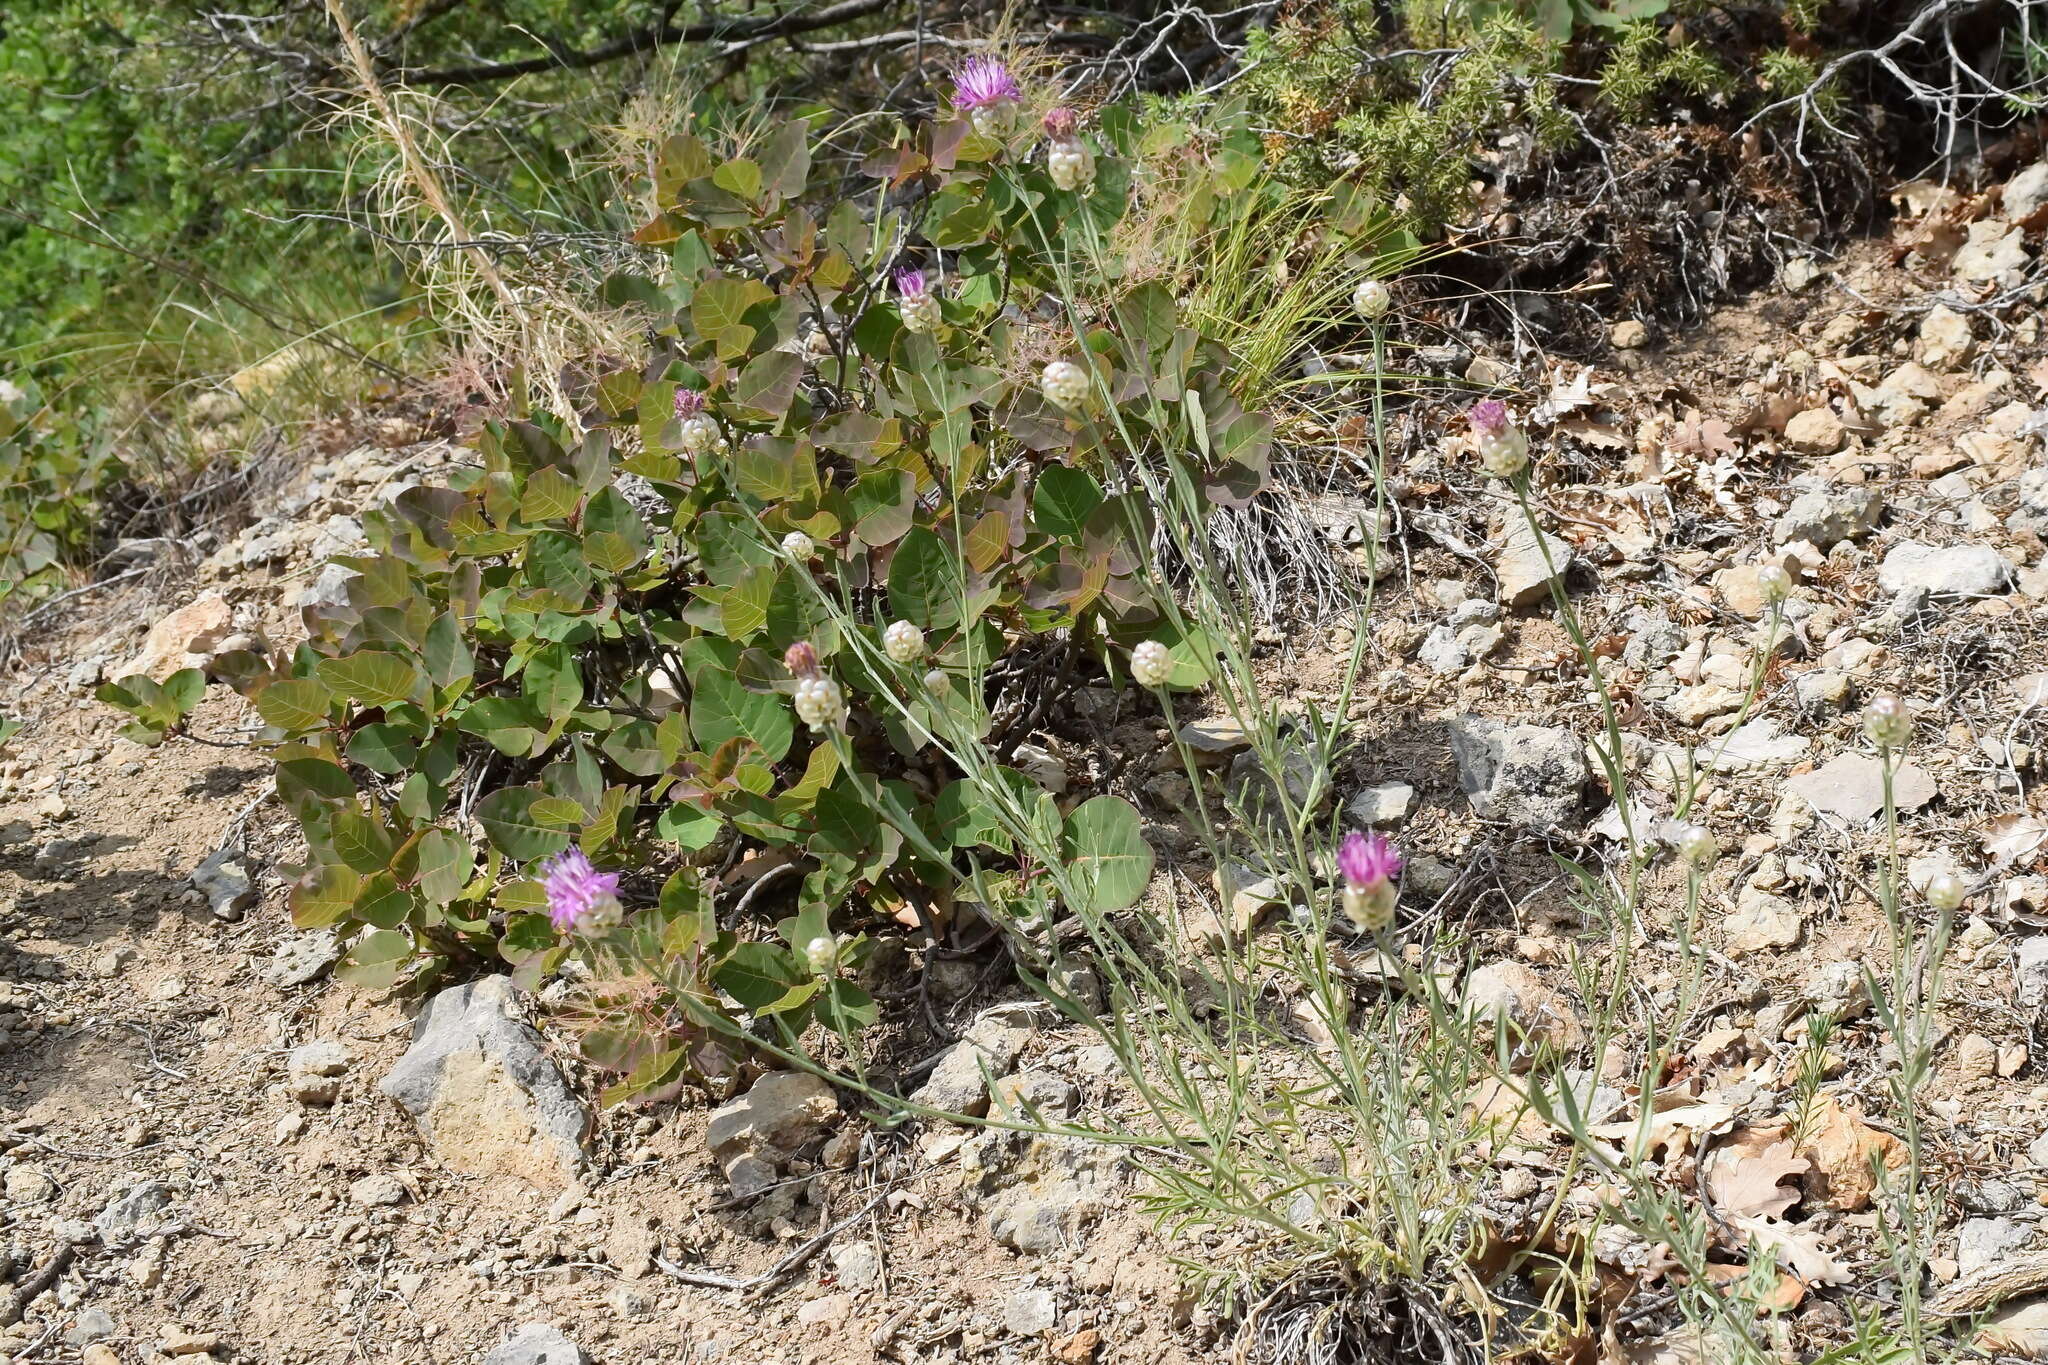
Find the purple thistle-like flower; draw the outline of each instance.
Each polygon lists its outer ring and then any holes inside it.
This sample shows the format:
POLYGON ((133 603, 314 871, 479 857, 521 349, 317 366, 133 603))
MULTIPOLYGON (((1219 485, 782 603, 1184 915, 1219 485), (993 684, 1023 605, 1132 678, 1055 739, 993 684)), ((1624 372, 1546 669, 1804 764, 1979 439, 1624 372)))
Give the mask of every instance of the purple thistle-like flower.
POLYGON ((1042 126, 1046 134, 1054 140, 1070 140, 1076 135, 1079 123, 1079 116, 1073 109, 1063 106, 1058 106, 1047 112, 1042 118, 1042 126))
POLYGON ((1505 402, 1497 399, 1488 399, 1474 404, 1468 411, 1468 419, 1475 433, 1484 436, 1497 436, 1508 428, 1509 416, 1505 402))
POLYGON ((617 893, 620 877, 615 873, 599 873, 580 849, 570 848, 545 861, 542 866, 549 918, 557 930, 571 933, 596 916, 615 911, 618 906, 617 893))
POLYGON ((703 394, 691 389, 679 387, 675 392, 673 403, 675 417, 686 419, 701 413, 705 407, 705 399, 703 394))
POLYGON ((1341 843, 1338 855, 1339 868, 1346 882, 1355 888, 1364 889, 1389 881, 1398 876, 1403 865, 1403 860, 1396 846, 1381 835, 1352 831, 1341 843))
POLYGON ((924 272, 920 269, 905 268, 894 271, 894 281, 899 294, 906 299, 921 297, 927 295, 928 287, 924 272))
POLYGON ((967 60, 955 74, 954 107, 966 111, 1006 101, 1022 101, 1022 91, 1004 63, 994 58, 974 57, 967 60))

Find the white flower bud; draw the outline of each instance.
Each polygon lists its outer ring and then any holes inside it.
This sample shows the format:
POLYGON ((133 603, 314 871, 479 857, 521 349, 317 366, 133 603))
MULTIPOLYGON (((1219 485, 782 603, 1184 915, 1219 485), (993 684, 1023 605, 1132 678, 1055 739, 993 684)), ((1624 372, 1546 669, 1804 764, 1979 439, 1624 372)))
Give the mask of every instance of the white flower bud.
POLYGON ((1865 707, 1862 718, 1864 731, 1873 743, 1884 749, 1904 748, 1910 742, 1912 731, 1911 716, 1902 700, 1896 696, 1884 695, 1872 699, 1865 707))
POLYGON ((1781 565, 1767 564, 1757 569, 1756 580, 1763 601, 1767 604, 1780 604, 1789 597, 1792 589, 1791 575, 1781 565))
POLYGON ((792 530, 782 538, 781 545, 783 552, 791 558, 800 562, 809 560, 815 552, 815 543, 809 535, 800 530, 792 530))
POLYGON ((1058 189, 1071 192, 1078 190, 1084 193, 1092 189, 1095 176, 1095 163, 1093 152, 1077 137, 1050 142, 1046 155, 1047 172, 1058 189))
POLYGON ((1959 907, 1968 894, 1965 884, 1955 876, 1945 872, 1936 874, 1927 881, 1923 893, 1929 904, 1942 912, 1952 911, 1959 907))
POLYGON ((1383 933, 1392 926, 1397 899, 1397 888, 1392 880, 1383 880, 1363 887, 1346 884, 1342 894, 1342 907, 1346 916, 1360 932, 1375 935, 1383 933))
POLYGON ((1041 390, 1049 401, 1062 408, 1073 409, 1079 407, 1085 399, 1088 391, 1088 376, 1081 366, 1071 361, 1057 360, 1045 366, 1041 376, 1041 390))
POLYGON ((923 676, 922 683, 927 692, 936 696, 949 692, 951 685, 951 676, 942 669, 934 668, 927 671, 923 676))
POLYGON ((716 421, 702 412, 682 418, 679 424, 679 437, 682 449, 691 455, 700 455, 713 449, 721 443, 722 435, 716 421))
POLYGON ((1167 647, 1159 641, 1143 641, 1131 650, 1130 669, 1133 680, 1142 686, 1156 687, 1165 685, 1171 673, 1172 661, 1167 647))
POLYGON ((831 678, 822 676, 803 678, 797 684, 794 696, 794 707, 797 714, 813 731, 822 731, 842 724, 846 714, 844 698, 839 686, 831 678))
POLYGON ((937 298, 929 292, 920 292, 902 297, 899 301, 899 312, 905 330, 915 334, 925 334, 934 331, 941 321, 941 310, 937 298))
POLYGON ((1352 300, 1355 310, 1369 321, 1376 321, 1385 316, 1391 306, 1391 293, 1384 283, 1375 279, 1361 280, 1355 289, 1352 300))
POLYGON ((821 935, 812 939, 805 947, 805 959, 812 972, 821 976, 830 974, 837 962, 838 945, 835 939, 828 935, 821 935))
POLYGON ((1710 831, 1698 824, 1684 824, 1674 835, 1674 844, 1680 857, 1695 866, 1703 868, 1712 863, 1718 855, 1718 846, 1710 831))
POLYGON ((890 659, 901 665, 909 665, 924 654, 925 644, 923 634, 915 625, 905 620, 898 620, 884 630, 882 637, 884 648, 890 659))
POLYGON ((979 104, 970 111, 970 120, 975 131, 983 137, 998 140, 1006 138, 1015 128, 1018 106, 1013 100, 999 99, 987 103, 979 104))
POLYGON ((1511 480, 1525 470, 1529 464, 1527 439, 1517 427, 1507 426, 1496 434, 1481 435, 1477 442, 1479 459, 1482 469, 1489 475, 1500 480, 1511 480))

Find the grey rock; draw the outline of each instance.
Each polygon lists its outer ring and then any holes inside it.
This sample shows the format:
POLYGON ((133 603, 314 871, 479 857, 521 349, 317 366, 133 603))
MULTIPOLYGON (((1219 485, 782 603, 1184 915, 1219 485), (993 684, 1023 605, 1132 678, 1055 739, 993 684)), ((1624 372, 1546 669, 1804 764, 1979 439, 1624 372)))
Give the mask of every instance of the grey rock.
POLYGON ((66 673, 66 686, 73 691, 83 692, 91 690, 101 682, 105 671, 111 661, 108 655, 100 654, 83 658, 75 662, 66 673))
POLYGON ((2029 1144, 2027 1151, 2028 1160, 2037 1170, 2048 1171, 2048 1131, 2044 1131, 2029 1144))
POLYGON ((350 1185, 350 1197, 355 1203, 368 1207, 396 1206, 407 1201, 409 1192, 404 1184, 389 1174, 373 1173, 357 1180, 350 1185))
POLYGON ((1879 585, 1888 592, 1897 593, 1918 587, 1936 596, 1991 596, 2008 590, 2017 573, 2013 564, 1987 545, 1938 546, 1905 540, 1892 547, 1879 568, 1879 585))
POLYGON ((1459 642, 1455 631, 1450 625, 1438 625, 1430 630, 1417 651, 1417 660, 1437 674, 1449 675, 1460 672, 1469 665, 1470 659, 1465 649, 1459 642))
POLYGON ((1363 790, 1353 797, 1346 807, 1347 814, 1353 823, 1371 826, 1397 824, 1406 819, 1414 801, 1415 789, 1407 783, 1391 783, 1363 790))
POLYGON ((1511 606, 1523 606, 1542 600, 1550 594, 1553 567, 1558 575, 1567 572, 1572 560, 1571 546, 1558 537, 1544 533, 1540 542, 1526 521, 1512 523, 1504 537, 1494 565, 1501 602, 1511 606))
POLYGON ((1462 601, 1451 610, 1447 622, 1452 630, 1461 632, 1470 627, 1492 625, 1501 619, 1502 612, 1498 604, 1477 598, 1462 601))
POLYGON ((237 921, 258 902, 258 895, 244 854, 237 848, 225 848, 217 851, 201 862, 191 875, 192 884, 206 896, 210 907, 216 917, 226 921, 237 921))
POLYGON ((762 1192, 779 1178, 785 1162, 802 1146, 821 1136, 838 1111, 837 1097, 827 1082, 807 1072, 783 1071, 762 1076, 747 1092, 712 1112, 705 1141, 724 1170, 736 1194, 743 1197, 762 1192))
POLYGON ((1774 528, 1776 542, 1781 545, 1804 539, 1824 549, 1845 540, 1860 540, 1873 529, 1883 509, 1882 499, 1877 489, 1866 485, 1843 485, 1802 492, 1778 519, 1774 528))
POLYGON ((1960 1274, 1966 1275, 1995 1263, 2028 1245, 2032 1239, 2032 1230, 2029 1225, 2010 1218, 1968 1218, 1959 1227, 1955 1260, 1960 1274))
POLYGON ((2005 219, 2016 222, 2030 218, 2048 204, 2048 161, 2035 163, 2018 172, 2006 183, 2001 192, 2000 211, 2005 219))
POLYGON ((1532 829, 1558 828, 1576 815, 1589 774, 1581 741, 1570 731, 1532 725, 1507 725, 1476 715, 1467 715, 1450 722, 1450 739, 1461 785, 1480 817, 1532 829))
POLYGON ((1291 733, 1280 740, 1280 771, 1277 783, 1255 750, 1238 753, 1229 767, 1227 784, 1233 800, 1248 816, 1263 821, 1278 821, 1284 813, 1280 795, 1284 789, 1287 801, 1296 808, 1320 806, 1329 796, 1329 784, 1325 772, 1302 741, 1291 733))
POLYGON ((1818 668, 1795 676, 1793 683, 1795 697, 1800 708, 1809 715, 1823 715, 1837 713, 1851 700, 1853 689, 1849 675, 1841 670, 1818 668))
POLYGON ((88 1307, 79 1313, 72 1327, 65 1335, 65 1340, 75 1346, 86 1346, 115 1334, 118 1328, 110 1314, 98 1307, 88 1307))
POLYGON ((2031 533, 2038 536, 2048 536, 2048 468, 2030 468, 2022 473, 2017 481, 2017 506, 2004 525, 2014 533, 2031 533))
POLYGON ((549 1324, 531 1323, 522 1326, 514 1336, 482 1358, 481 1365, 589 1365, 589 1357, 580 1347, 557 1328, 549 1324))
POLYGON ((971 1026, 964 1037, 947 1050, 924 1084, 911 1096, 915 1102, 946 1112, 979 1117, 988 1111, 990 1077, 1001 1079, 1015 1064, 1029 1035, 1026 1030, 984 1019, 971 1026))
POLYGON ((991 1130, 962 1147, 962 1170, 971 1194, 986 1205, 989 1230, 1000 1244, 1042 1256, 1074 1243, 1105 1210, 1124 1177, 1124 1158, 1116 1148, 1080 1139, 991 1130))
POLYGON ((1072 1117, 1079 1107, 1079 1092, 1072 1084, 1048 1072, 1029 1070, 997 1080, 992 1089, 991 1102, 995 1112, 1002 1117, 1019 1121, 1035 1118, 1046 1121, 1058 1121, 1072 1117))
POLYGON ((1036 1288, 1016 1291, 1006 1300, 1004 1311, 1004 1325, 1012 1335, 1030 1337, 1046 1335, 1056 1327, 1058 1320, 1058 1302, 1051 1290, 1036 1288))
POLYGON ((288 1055, 288 1068, 294 1072, 323 1077, 337 1077, 346 1073, 353 1059, 346 1045, 336 1040, 319 1040, 296 1047, 288 1055))
POLYGON ((293 935, 284 941, 273 956, 262 961, 258 968, 259 974, 271 985, 281 990, 310 984, 326 974, 341 955, 339 941, 330 930, 293 935))
POLYGON ((2018 998, 2021 1004, 2030 1008, 2037 1007, 2048 999, 2048 935, 2030 935, 2020 940, 2016 948, 2015 961, 2018 998))
POLYGON ((312 581, 300 594, 297 605, 303 608, 346 607, 349 603, 348 586, 352 581, 361 577, 359 572, 337 563, 324 564, 312 581))
POLYGON ((549 1057, 539 1033, 517 1016, 516 993, 508 978, 497 976, 438 992, 415 1022, 414 1043, 378 1086, 414 1117, 425 1142, 447 1166, 470 1173, 512 1175, 538 1186, 563 1186, 574 1180, 584 1166, 583 1140, 589 1121, 584 1107, 549 1057))
POLYGON ((94 1219, 94 1225, 102 1242, 110 1246, 124 1245, 145 1236, 156 1221, 156 1216, 171 1205, 172 1193, 169 1185, 158 1181, 146 1181, 135 1186, 108 1203, 94 1219))
POLYGON ((1788 948, 1796 945, 1803 933, 1804 920, 1795 904, 1785 898, 1747 886, 1739 896, 1736 908, 1724 921, 1724 950, 1731 955, 1739 956, 1768 949, 1788 948))
POLYGON ((1563 995, 1546 984, 1528 965, 1506 961, 1485 965, 1470 974, 1461 993, 1461 1009, 1472 1019, 1487 1024, 1504 1020, 1512 1034, 1568 1052, 1584 1040, 1584 1030, 1573 1007, 1563 995))
POLYGON ((840 1284, 850 1289, 869 1288, 879 1283, 882 1270, 882 1258, 874 1242, 864 1240, 846 1243, 834 1243, 828 1254, 840 1284))

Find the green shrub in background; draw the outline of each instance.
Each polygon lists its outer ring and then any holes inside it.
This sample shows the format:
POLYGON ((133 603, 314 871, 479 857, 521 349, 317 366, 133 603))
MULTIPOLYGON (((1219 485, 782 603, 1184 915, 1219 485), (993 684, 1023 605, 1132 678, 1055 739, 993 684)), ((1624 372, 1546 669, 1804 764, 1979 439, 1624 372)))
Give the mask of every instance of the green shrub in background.
POLYGON ((38 386, 24 376, 21 384, 0 377, 0 604, 22 595, 33 596, 48 588, 67 566, 91 547, 99 531, 96 509, 99 498, 128 473, 108 434, 91 422, 46 403, 38 386))
MULTIPOLYGON (((654 318, 664 353, 595 384, 581 439, 552 419, 492 426, 478 445, 479 468, 452 488, 414 488, 364 520, 376 554, 350 561, 346 598, 307 609, 312 639, 290 659, 221 659, 268 725, 280 796, 300 819, 313 857, 292 899, 296 921, 352 937, 342 975, 377 986, 495 955, 538 975, 579 949, 545 915, 538 863, 574 845, 602 867, 630 869, 627 900, 645 903, 596 954, 652 973, 663 1004, 637 1027, 594 1031, 593 1057, 629 1072, 616 1095, 641 1094, 727 1064, 743 1026, 787 1043, 814 1020, 845 1032, 873 1017, 869 999, 847 974, 877 924, 945 924, 964 875, 993 914, 1030 877, 979 792, 930 748, 933 734, 977 737, 999 762, 1115 647, 1164 637, 1183 685, 1205 675, 1207 645, 1162 623, 1154 584, 1140 577, 1151 510, 1121 471, 1133 441, 1176 461, 1215 502, 1244 502, 1266 483, 1272 424, 1232 396, 1229 353, 1188 325, 1158 279, 1118 284, 1091 267, 1084 300, 1056 290, 1146 195, 1132 175, 1135 121, 1110 109, 1099 126, 1107 156, 1086 190, 1059 190, 1042 169, 961 119, 922 128, 868 159, 877 180, 925 194, 847 199, 813 182, 810 127, 791 121, 729 156, 686 134, 668 141, 655 169, 670 279, 615 278, 610 292, 654 318), (799 869, 779 943, 713 917, 721 871, 752 855, 799 869), (850 701, 850 727, 812 732, 793 715, 787 650, 806 643, 850 701), (1046 373, 1060 369, 1104 383, 1116 405, 1053 403, 1046 373), (922 281, 890 274, 915 263, 938 304, 910 304, 922 281), (1076 336, 1073 308, 1097 320, 1076 336)), ((1142 890, 1151 861, 1134 809, 1108 796, 1063 811, 1041 792, 1030 803, 1077 860, 1090 912, 1118 909, 1142 890)), ((1218 222, 1241 210, 1255 142, 1206 160, 1225 192, 1206 197, 1218 222)), ((1354 246, 1376 218, 1352 200, 1329 233, 1354 246)), ((129 705, 144 727, 174 728, 179 718, 129 705)), ((998 770, 1012 794, 1037 792, 1013 767, 998 770)))
POLYGON ((1382 8, 1363 0, 1313 0, 1290 8, 1251 40, 1244 91, 1272 128, 1268 148, 1302 176, 1353 171, 1379 196, 1402 207, 1412 225, 1427 234, 1468 219, 1473 209, 1471 185, 1483 159, 1523 136, 1536 157, 1553 155, 1578 143, 1590 125, 1670 120, 1688 100, 1726 103, 1742 88, 1727 62, 1671 19, 1676 8, 1667 0, 1635 0, 1609 7, 1568 0, 1523 4, 1410 4, 1394 7, 1392 32, 1382 26, 1382 8))

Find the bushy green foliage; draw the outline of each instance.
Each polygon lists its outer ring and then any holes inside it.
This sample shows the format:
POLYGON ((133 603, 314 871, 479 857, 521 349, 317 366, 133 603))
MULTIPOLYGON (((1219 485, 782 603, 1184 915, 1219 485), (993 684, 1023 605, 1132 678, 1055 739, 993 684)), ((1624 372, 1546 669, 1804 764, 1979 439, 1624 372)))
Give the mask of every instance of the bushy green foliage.
MULTIPOLYGON (((1216 502, 1242 502, 1264 485, 1271 423, 1232 397, 1228 352, 1184 323, 1166 286, 1074 275, 1139 196, 1125 155, 1104 159, 1092 195, 1057 190, 1038 166, 958 120, 919 129, 867 161, 876 180, 926 189, 911 210, 813 178, 808 126, 789 122, 734 156, 679 134, 654 167, 662 213, 640 236, 665 240, 676 268, 667 283, 620 277, 611 292, 647 310, 664 342, 660 358, 596 383, 580 440, 559 420, 518 421, 486 430, 474 472, 451 488, 413 488, 364 520, 375 553, 351 560, 346 603, 307 608, 311 639, 290 660, 232 656, 217 661, 264 718, 281 797, 300 819, 313 858, 292 898, 296 921, 354 935, 342 974, 375 985, 494 954, 538 974, 585 947, 546 918, 536 863, 573 845, 614 869, 673 868, 653 908, 636 911, 602 955, 653 967, 664 1004, 651 1028, 599 1030, 592 1055, 630 1072, 618 1094, 639 1094, 726 1064, 736 1036, 794 1039, 813 1019, 844 1032, 873 1017, 869 999, 846 972, 875 924, 944 921, 964 879, 984 905, 1016 900, 1032 875, 977 786, 938 758, 933 736, 1006 748, 990 707, 1034 660, 1065 658, 1040 686, 1141 637, 1172 643, 1177 683, 1203 678, 1208 645, 1166 624, 1141 567, 1154 509, 1119 471, 1134 446, 1172 458, 1216 502), (795 863, 803 872, 777 943, 712 918, 717 871, 752 853, 795 863), (852 703, 850 728, 808 732, 791 713, 787 649, 807 642, 852 703), (909 331, 884 279, 909 258, 931 265, 945 296, 936 330, 909 331), (1085 365, 1094 396, 1070 412, 1040 393, 1040 367, 1054 358, 1085 365), (678 389, 704 395, 719 440, 707 447, 675 416, 678 389), (922 632, 922 657, 899 663, 880 644, 891 620, 922 632), (807 949, 835 925, 842 933, 821 965, 807 949), (811 538, 813 558, 783 544, 792 530, 811 538)), ((1018 771, 995 778, 1053 833, 1089 914, 1122 908, 1146 885, 1151 857, 1129 804, 1100 796, 1064 813, 1018 771)), ((1103 139, 1128 152, 1137 130, 1112 110, 1103 139)), ((1250 142, 1209 164, 1233 186, 1250 142)))
POLYGON ((0 537, 0 604, 23 594, 32 596, 49 586, 60 572, 90 548, 98 531, 96 512, 99 496, 127 472, 110 439, 86 420, 47 404, 33 380, 17 383, 0 378, 0 537))
MULTIPOLYGON (((1678 102, 1706 100, 1725 105, 1743 94, 1779 93, 1792 73, 1782 51, 1763 57, 1746 82, 1749 57, 1713 50, 1691 33, 1671 0, 1636 0, 1610 6, 1568 0, 1448 6, 1413 2, 1396 8, 1391 32, 1382 24, 1385 8, 1360 0, 1310 0, 1289 8, 1251 44, 1252 68, 1241 86, 1273 130, 1268 146, 1305 179, 1353 169, 1381 196, 1402 206, 1414 226, 1430 232, 1470 216, 1472 181, 1496 152, 1524 138, 1538 158, 1570 148, 1596 123, 1666 122, 1678 102)), ((1781 43, 1786 32, 1810 33, 1813 7, 1795 0, 1755 24, 1781 43)), ((1511 164, 1529 160, 1510 149, 1511 164)))

